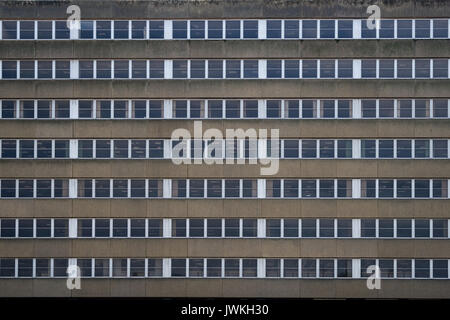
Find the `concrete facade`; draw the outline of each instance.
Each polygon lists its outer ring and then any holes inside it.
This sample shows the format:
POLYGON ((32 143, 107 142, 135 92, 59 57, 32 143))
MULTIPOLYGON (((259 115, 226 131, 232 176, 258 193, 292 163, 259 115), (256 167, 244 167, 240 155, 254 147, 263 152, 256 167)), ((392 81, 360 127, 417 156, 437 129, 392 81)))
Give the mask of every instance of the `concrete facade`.
MULTIPOLYGON (((444 239, 179 239, 0 239, 0 258, 248 258, 371 258, 450 259, 450 238, 444 239)), ((0 218, 287 218, 369 218, 450 219, 450 199, 444 199, 168 199, 0 199, 0 218)), ((438 98, 449 99, 450 80, 418 79, 411 80, 345 79, 197 80, 0 80, 0 99, 157 99, 230 98, 283 99, 438 98)), ((363 40, 356 40, 245 40, 189 41, 75 40, 65 41, 43 40, 30 41, 0 40, 0 60, 43 59, 163 59, 302 58, 429 58, 449 58, 450 40, 363 40)), ((341 298, 450 298, 450 279, 382 279, 382 290, 368 290, 364 279, 205 279, 178 278, 142 279, 82 278, 82 290, 67 290, 66 279, 0 278, 0 297, 38 297, 45 296, 68 297, 232 297, 341 298)), ((50 1, 46 2, 4 1, 0 2, 0 20, 26 20, 65 19, 67 5, 80 4, 83 19, 279 19, 366 18, 366 7, 373 1, 209 1, 50 1)), ((22 160, 0 159, 0 179, 39 178, 181 178, 261 178, 259 165, 175 165, 169 160, 54 160, 22 160)), ((442 119, 324 119, 204 120, 203 128, 280 128, 281 138, 357 138, 450 139, 450 119, 442 119)), ((194 121, 181 119, 161 120, 12 120, 0 119, 0 139, 55 138, 72 139, 169 138, 175 128, 192 128, 194 121)), ((450 161, 446 159, 330 159, 280 160, 280 170, 273 178, 403 178, 450 179, 450 161)), ((450 1, 402 1, 381 1, 382 18, 450 18, 450 1)))

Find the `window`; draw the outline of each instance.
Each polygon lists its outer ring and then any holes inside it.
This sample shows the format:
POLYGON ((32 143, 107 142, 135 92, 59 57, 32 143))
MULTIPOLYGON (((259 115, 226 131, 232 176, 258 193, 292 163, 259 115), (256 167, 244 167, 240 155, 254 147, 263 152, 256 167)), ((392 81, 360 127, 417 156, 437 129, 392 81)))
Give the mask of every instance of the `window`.
POLYGON ((164 78, 164 60, 151 60, 149 61, 150 67, 150 78, 164 78))
POLYGON ((186 219, 172 219, 172 236, 175 237, 186 237, 186 219))
MULTIPOLYGON (((1 222, 0 236, 3 238, 11 238, 16 236, 16 220, 14 219, 2 219, 1 222)), ((438 224, 435 223, 436 227, 438 224)))
POLYGON ((430 236, 430 220, 426 219, 415 219, 414 224, 415 230, 414 234, 416 238, 429 238, 430 236))
POLYGON ((91 237, 93 236, 92 231, 92 219, 78 219, 77 223, 78 225, 78 231, 77 233, 78 237, 91 237))
POLYGON ((78 197, 83 198, 91 198, 93 195, 93 191, 92 180, 78 180, 78 197))
POLYGON ((242 276, 245 277, 256 277, 257 275, 257 259, 242 259, 242 276))
POLYGON ((433 140, 433 157, 436 158, 447 158, 448 156, 447 144, 447 140, 433 140))
POLYGON ((298 39, 299 37, 299 21, 297 20, 284 20, 284 38, 289 39, 298 39))
POLYGON ((134 238, 140 238, 145 237, 145 219, 131 219, 130 222, 130 236, 134 238))
POLYGON ((319 146, 320 158, 334 158, 334 140, 319 140, 319 146))
POLYGON ((331 39, 335 38, 335 20, 320 20, 320 38, 325 39, 331 39))
POLYGON ((186 39, 187 37, 187 21, 173 21, 173 39, 186 39))
POLYGON ((376 266, 376 260, 374 259, 361 259, 361 268, 360 273, 362 278, 366 278, 371 276, 374 274, 374 270, 372 269, 370 272, 369 268, 373 266, 376 266))
POLYGON ((112 276, 115 277, 127 277, 127 266, 128 264, 127 259, 113 259, 112 262, 113 262, 112 269, 112 276))
POLYGON ((394 235, 394 223, 393 219, 381 219, 378 221, 379 225, 379 237, 382 238, 392 238, 394 235))
POLYGON ((34 79, 35 77, 35 61, 20 61, 20 78, 23 79, 34 79))
POLYGON ((316 259, 302 259, 301 262, 302 267, 301 274, 302 278, 316 278, 317 276, 316 263, 316 259))
POLYGON ((302 38, 306 39, 317 38, 317 20, 302 20, 302 38))
POLYGON ((395 63, 393 59, 388 59, 390 60, 379 60, 379 77, 382 78, 394 78, 394 63, 395 63))
POLYGON ((225 103, 225 110, 226 118, 239 118, 240 116, 240 101, 238 100, 226 100, 225 103))
POLYGON ((281 181, 279 180, 266 180, 266 197, 271 198, 277 198, 281 197, 281 181))
POLYGON ((334 118, 335 116, 335 100, 321 100, 320 103, 320 117, 323 118, 334 118))
POLYGON ((171 276, 174 277, 185 277, 186 275, 186 259, 171 259, 171 276))
POLYGON ((316 158, 317 156, 317 147, 316 149, 317 140, 302 140, 302 158, 316 158))
POLYGON ((225 23, 226 32, 225 34, 227 39, 239 39, 240 37, 240 21, 238 20, 226 20, 225 23))
POLYGON ((284 158, 298 158, 299 156, 299 141, 297 140, 284 140, 284 158))
MULTIPOLYGON (((2 21, 2 39, 6 40, 17 39, 17 21, 13 20, 11 21, 2 21)), ((22 25, 23 23, 24 32, 24 36, 30 37, 29 39, 35 38, 34 37, 34 21, 29 21, 27 25, 25 22, 26 21, 22 21, 20 26, 22 30, 22 25), (33 25, 33 30, 29 29, 32 27, 31 24, 33 25), (31 37, 31 33, 32 31, 32 35, 31 37)))
POLYGON ((55 63, 55 78, 58 79, 69 79, 70 77, 70 61, 56 60, 55 63))
POLYGON ((412 78, 412 60, 410 59, 401 59, 397 60, 397 78, 412 78))
POLYGON ((16 149, 17 143, 16 145, 16 140, 2 140, 2 158, 16 158, 16 149))
POLYGON ((310 180, 304 179, 301 181, 302 187, 302 197, 305 198, 315 198, 316 196, 316 180, 310 180))
POLYGON ((163 112, 163 100, 150 100, 149 103, 149 117, 152 118, 162 118, 163 112))
POLYGON ((50 259, 36 259, 35 263, 36 267, 36 277, 50 277, 51 273, 50 272, 50 259))
POLYGON ((36 191, 36 196, 40 198, 41 197, 45 197, 50 198, 51 196, 51 180, 37 180, 36 185, 37 190, 36 191))
POLYGON ((240 263, 239 259, 224 259, 224 276, 227 277, 239 277, 240 275, 240 263))
POLYGON ((193 78, 205 78, 205 60, 191 60, 190 64, 190 77, 193 78))
POLYGON ((164 39, 164 21, 160 21, 153 20, 149 21, 149 29, 150 27, 149 34, 149 38, 152 39, 164 39))
POLYGON ((212 79, 215 78, 223 78, 223 61, 221 60, 208 60, 208 78, 212 79))
POLYGON ((190 21, 190 38, 193 39, 204 39, 205 37, 205 21, 190 21))
POLYGON ((442 20, 434 19, 433 22, 433 38, 448 38, 448 20, 442 20))
POLYGON ((114 38, 117 39, 128 39, 129 37, 129 21, 125 21, 115 20, 114 23, 114 38))
POLYGON ((187 60, 173 60, 173 78, 187 78, 187 74, 188 62, 187 60))
POLYGON ((433 198, 446 198, 448 193, 448 188, 447 181, 445 180, 433 180, 433 198))
POLYGON ((415 198, 429 198, 430 196, 430 185, 429 180, 416 180, 414 181, 415 187, 415 198))
POLYGON ((157 180, 151 179, 152 180, 148 180, 148 197, 153 198, 161 198, 162 196, 162 183, 163 183, 162 179, 157 180))
POLYGON ((393 158, 394 151, 393 150, 393 140, 379 140, 379 158, 393 158))
POLYGON ((145 259, 130 259, 130 277, 144 277, 145 275, 145 259))
POLYGON ((283 224, 284 237, 298 237, 299 235, 299 224, 297 219, 284 219, 283 224))
POLYGON ((380 22, 379 38, 394 38, 394 20, 381 19, 380 22))
POLYGON ((334 276, 334 260, 332 259, 320 259, 319 262, 319 277, 322 278, 333 278, 334 276))
POLYGON ((95 219, 95 237, 110 237, 110 220, 108 219, 95 219))
POLYGON ((114 144, 113 157, 116 158, 128 158, 128 140, 114 140, 113 146, 114 144))
POLYGON ((397 37, 400 38, 412 38, 412 20, 397 20, 397 37))
POLYGON ((244 20, 243 23, 243 33, 244 39, 250 39, 248 38, 257 39, 258 37, 258 20, 244 20))
POLYGON ((161 277, 162 275, 162 259, 148 259, 148 277, 161 277))
POLYGON ((368 60, 364 60, 363 58, 361 65, 361 77, 364 78, 376 78, 376 73, 377 75, 376 68, 376 60, 372 59, 368 60))
POLYGON ((335 60, 320 60, 320 78, 335 78, 335 60))
POLYGON ((223 21, 220 21, 208 20, 208 39, 222 39, 223 37, 223 21))
POLYGON ((412 235, 412 221, 409 219, 397 219, 397 237, 402 238, 410 238, 412 235))
POLYGON ((366 238, 372 238, 376 237, 376 220, 374 219, 361 219, 361 237, 366 238))
POLYGON ((448 101, 446 100, 433 100, 433 116, 436 118, 447 118, 448 116, 448 101))
MULTIPOLYGON (((280 60, 267 60, 267 78, 281 78, 282 76, 282 61, 280 60)), ((289 61, 291 60, 286 60, 289 61)))
POLYGON ((108 259, 95 259, 94 269, 94 273, 95 277, 108 277, 110 276, 110 272, 109 268, 110 264, 110 260, 108 259))
POLYGON ((127 237, 128 229, 128 223, 127 219, 114 219, 113 222, 113 237, 127 237))
MULTIPOLYGON (((244 60, 243 63, 244 74, 244 78, 258 78, 258 60, 244 60)), ((268 76, 269 78, 270 70, 270 63, 273 61, 267 61, 268 67, 268 76)), ((278 60, 280 63, 279 69, 281 74, 281 62, 282 61, 278 60)))
POLYGON ((280 268, 281 260, 279 259, 266 259, 265 261, 265 265, 266 269, 265 272, 265 276, 271 278, 269 277, 279 278, 281 275, 281 266, 280 268))
MULTIPOLYGON (((144 140, 131 140, 131 157, 134 158, 145 158, 146 156, 146 141, 144 140)), ((116 148, 116 144, 114 144, 115 146, 116 148)))
POLYGON ((93 61, 91 60, 80 60, 79 63, 79 75, 80 79, 93 78, 93 61))
POLYGON ((351 238, 352 236, 352 220, 350 219, 338 219, 337 222, 337 236, 340 237, 351 238))
POLYGON ((206 276, 209 277, 221 277, 221 273, 222 273, 221 269, 222 263, 221 259, 207 259, 206 262, 206 276))
POLYGON ((338 38, 343 39, 351 39, 353 36, 353 20, 338 20, 338 38))
POLYGON ((146 196, 145 185, 145 180, 133 180, 135 179, 131 180, 131 197, 134 198, 142 198, 146 196))
POLYGON ((257 220, 255 219, 243 219, 242 222, 242 230, 243 228, 242 235, 244 237, 257 237, 257 220))
POLYGON ((320 197, 323 198, 333 198, 334 196, 334 180, 320 180, 319 183, 320 197))
POLYGON ((79 118, 92 118, 93 116, 93 101, 91 100, 79 100, 78 103, 78 113, 79 118))
POLYGON ((52 21, 37 21, 38 37, 38 39, 52 39, 52 21))
MULTIPOLYGON (((34 39, 34 21, 19 21, 20 27, 20 39, 26 40, 33 39, 34 39)), ((3 20, 3 27, 8 27, 8 25, 5 20, 4 22, 3 20)), ((16 39, 16 35, 14 34, 11 38, 7 37, 6 39, 16 39)), ((12 24, 16 25, 16 21, 11 21, 11 25, 12 24)), ((11 32, 13 28, 11 28, 10 31, 11 32)), ((15 26, 14 29, 15 31, 15 26)))
MULTIPOLYGON (((266 25, 267 31, 266 38, 271 39, 277 39, 281 38, 281 29, 282 31, 281 25, 282 21, 280 20, 267 20, 266 25)), ((298 37, 298 32, 297 34, 297 39, 298 37)), ((297 25, 297 29, 298 31, 298 27, 297 25)))
POLYGON ((361 140, 361 157, 364 158, 375 158, 376 156, 376 140, 361 140))
POLYGON ((430 60, 428 59, 416 59, 415 62, 415 78, 430 78, 430 60))
POLYGON ((398 117, 401 118, 411 118, 412 116, 412 100, 398 100, 398 117))
POLYGON ((298 260, 296 259, 284 259, 283 264, 283 276, 287 278, 297 278, 298 276, 298 260))
POLYGON ((34 236, 33 233, 33 219, 19 219, 18 222, 18 236, 22 238, 30 238, 34 236))
POLYGON ((33 275, 33 259, 18 259, 18 277, 32 277, 33 275))
POLYGON ((36 237, 51 237, 51 219, 37 219, 36 222, 36 237))
POLYGON ((338 100, 338 118, 350 118, 352 114, 352 101, 350 100, 338 100))
POLYGON ((131 21, 131 38, 134 39, 146 39, 147 37, 146 21, 142 21, 136 20, 138 21, 131 21))
POLYGON ((317 78, 317 60, 303 60, 302 63, 302 77, 305 78, 317 78))
POLYGON ((279 219, 266 219, 266 237, 281 237, 281 220, 279 219))
POLYGON ((189 219, 189 237, 204 237, 204 220, 202 219, 189 219))
POLYGON ((16 116, 16 102, 13 100, 2 100, 1 103, 1 118, 15 118, 16 116))
MULTIPOLYGON (((163 220, 161 219, 149 219, 148 222, 148 236, 151 237, 162 237, 163 233, 163 220)), ((186 220, 184 219, 175 219, 171 222, 174 223, 172 227, 172 236, 179 237, 185 237, 186 235, 186 220)))
POLYGON ((240 225, 239 219, 225 219, 225 237, 239 237, 239 233, 240 225))
POLYGON ((411 278, 412 276, 412 261, 410 260, 402 259, 398 259, 397 262, 397 278, 411 278))
POLYGON ((52 113, 51 111, 52 107, 51 106, 52 102, 49 100, 38 100, 37 103, 37 118, 51 118, 52 113))
POLYGON ((240 60, 226 60, 226 78, 240 78, 240 60))
POLYGON ((430 38, 430 20, 416 20, 415 23, 415 37, 418 38, 430 38))
POLYGON ((394 260, 392 259, 381 259, 379 260, 380 276, 382 278, 393 278, 394 276, 394 260))
POLYGON ((284 60, 284 78, 299 78, 299 60, 284 60))
MULTIPOLYGON (((433 237, 436 238, 447 238, 448 236, 448 221, 444 219, 433 219, 432 222, 433 237)), ((3 225, 3 221, 5 220, 2 220, 2 227, 3 225)), ((3 236, 3 231, 2 234, 3 236)))
POLYGON ((203 259, 189 259, 189 277, 202 277, 204 276, 203 271, 203 259))
POLYGON ((65 21, 55 21, 55 39, 69 39, 70 37, 70 30, 67 26, 67 22, 65 21))
POLYGON ((97 72, 96 77, 100 79, 111 78, 111 61, 109 60, 99 60, 97 61, 96 72, 97 72))
POLYGON ((448 261, 446 260, 433 260, 433 278, 448 278, 448 261))
POLYGON ((222 220, 220 219, 207 219, 207 237, 221 237, 222 235, 222 220))
POLYGON ((127 60, 114 60, 114 78, 129 78, 129 61, 127 60))
POLYGON ((20 140, 19 143, 19 157, 22 158, 34 158, 34 140, 20 140))
MULTIPOLYGON (((267 118, 280 118, 281 116, 281 101, 279 100, 267 100, 266 103, 266 114, 267 118)), ((257 101, 256 103, 256 108, 257 106, 257 101)))
POLYGON ((316 219, 302 219, 301 222, 302 233, 301 236, 307 238, 315 238, 317 235, 316 230, 317 226, 316 223, 316 219))
POLYGON ((109 140, 96 140, 96 158, 110 158, 111 156, 111 141, 109 140))
POLYGON ((411 158, 412 156, 412 151, 411 149, 412 145, 412 141, 410 140, 397 140, 397 158, 411 158))
MULTIPOLYGON (((2 78, 5 79, 16 79, 17 77, 17 61, 4 61, 6 60, 2 61, 2 78)), ((3 21, 3 26, 5 22, 6 21, 3 21)))
POLYGON ((111 39, 111 21, 96 21, 96 38, 99 39, 111 39))
POLYGON ((340 278, 351 278, 352 276, 352 260, 350 259, 338 259, 337 262, 337 277, 340 278))
POLYGON ((430 260, 421 259, 417 259, 415 260, 414 261, 415 272, 414 277, 417 278, 429 278, 430 276, 430 260))
POLYGON ((334 227, 334 219, 319 219, 319 236, 322 237, 333 237, 335 236, 334 227))

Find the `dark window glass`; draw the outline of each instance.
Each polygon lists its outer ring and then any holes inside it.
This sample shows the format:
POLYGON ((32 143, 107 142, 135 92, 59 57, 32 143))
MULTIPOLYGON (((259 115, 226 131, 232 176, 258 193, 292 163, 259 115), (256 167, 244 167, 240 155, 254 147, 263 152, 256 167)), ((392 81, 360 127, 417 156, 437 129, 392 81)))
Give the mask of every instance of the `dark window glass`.
POLYGON ((322 237, 334 237, 334 219, 319 219, 319 236, 322 237))
POLYGON ((150 100, 149 103, 149 117, 152 118, 162 118, 163 112, 163 100, 150 100))
POLYGON ((317 78, 317 60, 303 60, 302 63, 302 77, 305 78, 317 78))
MULTIPOLYGON (((274 38, 272 39, 277 39, 281 38, 281 27, 282 21, 280 20, 267 20, 267 27, 266 25, 267 30, 266 33, 267 31, 266 37, 269 39, 274 38)), ((297 39, 298 37, 298 24, 297 26, 297 39)))
POLYGON ((433 278, 448 278, 448 260, 433 260, 433 278))
POLYGON ((78 225, 78 237, 92 237, 92 219, 78 219, 77 223, 78 225))
POLYGON ((38 61, 38 78, 41 79, 48 79, 52 78, 52 61, 38 61))
POLYGON ((302 23, 302 38, 317 38, 317 20, 303 20, 302 23))
POLYGON ((18 222, 18 232, 19 232, 18 236, 21 237, 33 237, 33 219, 19 219, 18 222))
POLYGON ((95 183, 95 196, 98 198, 109 198, 110 196, 110 180, 96 180, 95 183))
POLYGON ((220 219, 207 219, 207 237, 221 237, 222 235, 222 220, 220 219))
POLYGON ((185 277, 186 275, 186 259, 171 259, 171 276, 174 277, 185 277))
POLYGON ((78 104, 79 104, 78 108, 79 118, 92 118, 93 116, 93 109, 92 104, 93 106, 93 101, 91 100, 79 100, 78 104))
POLYGON ((338 38, 343 39, 351 39, 353 36, 353 20, 338 20, 338 38))
POLYGON ((297 20, 284 20, 284 37, 287 39, 298 39, 299 37, 299 21, 297 20))
POLYGON ((129 37, 129 21, 123 21, 115 20, 114 23, 114 38, 117 39, 128 39, 129 37))
POLYGON ((17 77, 17 61, 4 61, 6 60, 2 61, 2 78, 5 79, 16 79, 17 77))
POLYGON ((55 21, 55 39, 69 39, 70 37, 70 30, 67 26, 67 22, 65 21, 55 21))
POLYGON ((382 238, 392 238, 394 235, 394 223, 393 219, 380 219, 379 222, 379 237, 382 238))
POLYGON ((149 21, 149 27, 150 29, 149 34, 149 38, 152 39, 163 39, 164 37, 164 21, 149 21))
POLYGON ((80 60, 79 63, 79 75, 80 79, 89 78, 93 78, 93 61, 91 60, 80 60))
POLYGON ((249 38, 253 38, 254 39, 258 38, 258 20, 244 20, 243 23, 243 37, 247 39, 249 38))
POLYGON ((108 219, 95 219, 95 237, 110 237, 110 220, 108 219))
POLYGON ((434 19, 433 22, 433 38, 448 38, 448 20, 440 20, 434 19))
POLYGON ((380 179, 379 182, 379 197, 382 198, 392 198, 393 196, 394 188, 393 184, 393 180, 384 180, 380 179))
POLYGON ((372 59, 368 60, 362 60, 361 70, 361 74, 362 78, 376 78, 376 61, 375 59, 372 59))
POLYGON ((151 60, 149 61, 150 65, 150 78, 164 78, 164 60, 151 60))
POLYGON ((361 237, 366 238, 364 237, 370 238, 374 238, 376 235, 376 220, 374 219, 361 219, 361 237))
POLYGON ((379 157, 382 158, 393 158, 393 140, 379 140, 379 157))
POLYGON ((223 78, 223 60, 208 60, 208 78, 223 78))
POLYGON ((225 219, 225 237, 239 237, 239 219, 225 219))
POLYGON ((135 179, 131 180, 131 197, 136 198, 141 198, 146 196, 145 191, 145 180, 133 180, 135 179))
POLYGON ((151 277, 161 277, 162 275, 162 259, 148 259, 148 276, 151 277))
POLYGON ((430 20, 416 20, 415 23, 415 37, 418 38, 430 38, 430 20))
POLYGON ((317 277, 316 260, 317 259, 302 259, 301 262, 302 267, 301 272, 302 279, 303 278, 315 278, 317 277))
POLYGON ((143 79, 147 77, 146 62, 145 60, 133 60, 132 63, 132 78, 141 79, 143 79))
POLYGON ((408 238, 412 236, 412 223, 410 219, 397 219, 397 237, 404 237, 408 238))
POLYGON ((52 39, 52 21, 38 21, 37 23, 38 35, 38 39, 52 39))
POLYGON ((186 39, 187 37, 187 21, 173 21, 173 39, 186 39))
POLYGON ((227 39, 233 39, 240 38, 240 21, 238 20, 227 20, 226 22, 225 20, 226 31, 225 35, 227 39))
POLYGON ((257 235, 257 219, 243 219, 242 222, 242 229, 243 227, 242 236, 245 237, 256 237, 257 235))
POLYGON ((301 181, 302 185, 302 197, 305 198, 315 198, 316 196, 316 180, 303 180, 301 181))
POLYGON ((58 79, 69 79, 70 77, 70 61, 66 61, 59 60, 55 61, 55 78, 58 79))
POLYGON ((416 59, 415 62, 415 78, 430 78, 430 60, 428 59, 416 59))
POLYGON ((35 61, 20 61, 20 78, 23 79, 34 79, 35 77, 35 61))
POLYGON ((352 277, 352 260, 350 259, 338 259, 337 262, 337 277, 342 278, 348 278, 352 277))
MULTIPOLYGON (((14 219, 2 219, 1 222, 0 237, 4 238, 9 237, 15 237, 16 235, 16 229, 15 231, 16 224, 16 220, 14 219)), ((436 225, 439 225, 435 223, 434 225, 438 226, 436 225)))
POLYGON ((335 38, 335 20, 320 20, 320 38, 324 39, 325 38, 331 39, 335 38))
POLYGON ((111 39, 111 21, 96 21, 96 38, 99 39, 111 39))
POLYGON ((145 237, 145 219, 131 219, 130 222, 130 236, 133 237, 145 237))
POLYGON ((302 219, 301 222, 301 226, 302 232, 301 236, 307 238, 314 238, 317 236, 316 229, 317 228, 316 219, 302 219))
POLYGON ((368 19, 364 19, 366 20, 361 20, 361 28, 362 28, 361 32, 361 36, 363 39, 370 38, 376 38, 376 21, 374 20, 372 20, 372 24, 371 22, 370 24, 368 19))
POLYGON ((226 78, 238 78, 242 77, 240 75, 241 72, 240 69, 240 60, 226 60, 226 78))
POLYGON ((188 64, 187 60, 173 60, 173 78, 187 78, 187 64, 188 64))
POLYGON ((127 197, 127 193, 128 181, 126 180, 113 180, 113 197, 120 198, 127 197))
POLYGON ((1 109, 2 113, 1 114, 1 118, 15 118, 16 116, 16 102, 13 100, 2 100, 1 103, 1 109))
POLYGON ((134 39, 143 39, 147 38, 147 32, 146 25, 146 21, 132 21, 131 24, 131 29, 132 27, 131 34, 131 38, 134 39))
POLYGON ((33 259, 18 259, 18 276, 21 277, 32 277, 33 275, 33 259))
POLYGON ((81 26, 80 33, 80 39, 93 39, 93 21, 80 21, 80 28, 81 26))
POLYGON ((242 259, 242 276, 245 277, 256 277, 257 275, 257 259, 242 259))
POLYGON ((338 78, 353 78, 353 61, 349 59, 345 60, 338 59, 338 78))
POLYGON ((397 157, 400 158, 411 158, 412 154, 412 149, 411 151, 412 144, 411 140, 397 140, 397 157))
POLYGON ((205 60, 191 60, 190 71, 191 74, 190 75, 191 78, 205 78, 205 60))
POLYGON ((400 38, 412 38, 412 20, 403 20, 399 19, 401 20, 397 20, 397 37, 400 38))
MULTIPOLYGON (((17 22, 18 21, 15 20, 11 21, 2 21, 2 39, 7 40, 13 39, 13 40, 17 39, 17 22)), ((31 38, 28 39, 33 39, 34 37, 34 21, 29 21, 27 25, 24 20, 20 24, 25 23, 24 27, 28 30, 24 30, 26 36, 31 38), (32 26, 30 25, 33 24, 33 30, 29 30, 32 26)), ((22 25, 21 28, 22 30, 22 25)))
POLYGON ((436 158, 447 158, 448 156, 447 140, 433 140, 433 157, 436 158))
MULTIPOLYGON (((258 60, 244 60, 243 64, 244 72, 244 78, 258 78, 258 60)), ((268 78, 269 76, 269 63, 272 61, 268 60, 270 61, 267 61, 268 67, 268 78)), ((280 62, 280 69, 281 67, 281 60, 280 62)), ((281 68, 280 71, 281 73, 281 68)))
POLYGON ((412 60, 403 59, 399 59, 398 61, 397 59, 397 78, 412 78, 412 60))
POLYGON ((287 78, 299 78, 299 60, 285 60, 284 63, 284 77, 287 78))
POLYGON ((380 24, 379 37, 382 38, 394 38, 394 20, 388 20, 382 19, 381 21, 380 19, 380 24))
POLYGON ((448 78, 448 60, 444 59, 434 59, 433 62, 433 78, 448 78))
POLYGON ((208 39, 221 39, 223 36, 223 22, 221 21, 208 21, 208 39))
POLYGON ((414 268, 415 266, 415 278, 429 278, 430 276, 430 260, 421 259, 417 259, 413 262, 415 263, 414 268))
POLYGON ((393 78, 394 76, 394 60, 391 59, 387 60, 381 60, 383 59, 379 60, 379 77, 382 78, 393 78))
POLYGON ((320 78, 334 78, 335 76, 335 60, 320 60, 320 78))
POLYGON ((415 225, 415 233, 414 233, 416 238, 426 238, 430 237, 430 220, 426 219, 415 219, 414 223, 415 225))
POLYGON ((316 146, 317 144, 317 140, 302 140, 302 158, 316 158, 317 156, 317 150, 316 146))

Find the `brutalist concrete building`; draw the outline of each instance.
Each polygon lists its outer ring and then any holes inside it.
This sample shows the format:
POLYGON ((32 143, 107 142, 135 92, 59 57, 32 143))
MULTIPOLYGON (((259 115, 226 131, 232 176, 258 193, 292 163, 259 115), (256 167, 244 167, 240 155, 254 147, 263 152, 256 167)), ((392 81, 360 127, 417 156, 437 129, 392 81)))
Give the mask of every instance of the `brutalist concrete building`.
POLYGON ((449 39, 450 9, 449 1, 247 1, 0 1, 0 296, 115 297, 263 297, 318 298, 449 298, 450 218, 450 121, 449 39), (228 129, 240 129, 250 136, 240 140, 225 135, 228 129), (189 139, 173 138, 176 128, 192 133, 189 139), (279 139, 260 135, 260 129, 279 133, 279 139), (222 139, 206 134, 210 128, 223 133, 222 139), (251 132, 258 132, 258 140, 250 139, 251 132), (276 171, 263 172, 271 165, 276 171), (212 145, 220 147, 208 153, 212 145))

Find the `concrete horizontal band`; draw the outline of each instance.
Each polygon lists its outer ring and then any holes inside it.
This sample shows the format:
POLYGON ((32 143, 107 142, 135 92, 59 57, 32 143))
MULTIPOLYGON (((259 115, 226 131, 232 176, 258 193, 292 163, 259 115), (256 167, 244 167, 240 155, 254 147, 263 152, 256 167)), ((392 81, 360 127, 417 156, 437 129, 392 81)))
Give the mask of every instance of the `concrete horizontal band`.
MULTIPOLYGON (((110 178, 181 178, 219 178, 261 178, 261 168, 268 167, 260 164, 214 164, 210 165, 200 164, 184 164, 176 165, 170 160, 116 160, 58 160, 54 159, 48 160, 35 159, 31 161, 25 160, 11 160, 1 159, 0 178, 110 178)), ((421 160, 417 159, 413 160, 388 159, 368 160, 351 159, 345 160, 338 159, 290 160, 284 159, 279 161, 279 170, 277 174, 268 178, 356 178, 360 177, 369 178, 446 178, 450 176, 450 162, 446 159, 421 160)))
POLYGON ((237 41, 229 40, 189 41, 185 40, 165 41, 140 40, 136 41, 124 40, 87 40, 57 41, 53 40, 25 41, 13 41, 3 40, 0 49, 0 59, 47 59, 51 57, 55 59, 193 59, 215 59, 234 58, 269 59, 273 58, 290 59, 314 58, 313 59, 342 57, 359 59, 370 58, 428 58, 448 58, 448 40, 409 40, 382 40, 378 41, 372 40, 304 40, 253 40, 237 41))
POLYGON ((424 218, 428 219, 437 218, 448 218, 449 199, 376 199, 347 199, 343 200, 333 199, 252 199, 232 200, 218 199, 183 200, 159 199, 155 200, 135 199, 53 199, 49 200, 43 199, 35 200, 9 199, 0 201, 0 217, 5 218, 40 218, 60 217, 67 218, 193 218, 242 218, 246 217, 253 218, 359 218, 370 218, 424 218))
MULTIPOLYGON (((393 138, 446 138, 450 137, 449 127, 450 123, 449 119, 341 119, 334 120, 330 119, 260 119, 250 120, 246 119, 220 120, 207 119, 202 121, 203 131, 214 127, 226 133, 226 129, 241 128, 245 130, 252 128, 256 129, 280 128, 280 138, 393 138)), ((5 120, 1 120, 0 135, 1 139, 16 138, 43 138, 60 139, 127 138, 143 139, 160 138, 170 138, 174 130, 181 128, 194 132, 194 122, 190 120, 173 119, 167 120, 61 120, 5 120)))
POLYGON ((436 280, 381 280, 381 290, 367 290, 366 280, 355 279, 227 279, 138 279, 81 279, 81 290, 68 290, 66 285, 67 279, 0 279, 0 296, 7 297, 35 297, 39 296, 54 297, 232 297, 315 298, 446 298, 450 295, 450 288, 448 281, 436 280))
MULTIPOLYGON (((305 1, 290 1, 286 0, 274 2, 261 0, 217 1, 210 0, 206 1, 140 1, 136 2, 122 1, 108 1, 76 0, 78 1, 64 2, 60 3, 55 1, 50 4, 35 3, 28 1, 10 1, 2 3, 0 7, 0 18, 33 19, 67 19, 66 9, 69 5, 78 4, 81 9, 84 19, 104 19, 124 17, 137 19, 198 18, 202 19, 225 18, 322 18, 338 17, 345 18, 360 18, 369 17, 366 13, 367 7, 373 3, 372 1, 346 2, 340 2, 324 0, 317 0, 313 2, 305 1)), ((448 17, 450 9, 450 4, 444 1, 426 2, 415 0, 407 0, 399 3, 395 2, 385 2, 377 3, 383 13, 383 18, 394 17, 448 17)))
POLYGON ((57 98, 70 99, 95 98, 127 98, 131 97, 135 99, 158 98, 180 98, 184 99, 192 97, 213 98, 221 97, 236 98, 255 98, 259 99, 270 98, 305 98, 309 97, 320 98, 360 98, 363 92, 365 98, 389 97, 396 98, 447 98, 450 81, 442 79, 438 80, 409 80, 397 79, 393 80, 379 79, 336 79, 332 80, 316 79, 280 79, 246 80, 242 79, 212 80, 205 79, 195 80, 89 80, 2 80, 2 85, 0 89, 0 96, 4 99, 16 98, 27 99, 57 98))
POLYGON ((271 258, 289 258, 293 257, 308 258, 328 258, 332 257, 347 258, 371 258, 375 257, 386 258, 449 258, 450 246, 450 240, 404 240, 396 239, 392 240, 346 239, 176 239, 165 239, 67 239, 11 240, 3 239, 0 243, 1 258, 44 257, 67 258, 65 257, 100 258, 106 257, 121 258, 167 257, 176 258, 202 258, 225 257, 233 258, 237 257, 254 258, 262 257, 271 258))

